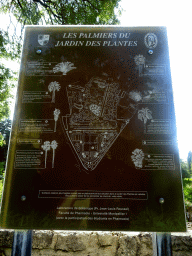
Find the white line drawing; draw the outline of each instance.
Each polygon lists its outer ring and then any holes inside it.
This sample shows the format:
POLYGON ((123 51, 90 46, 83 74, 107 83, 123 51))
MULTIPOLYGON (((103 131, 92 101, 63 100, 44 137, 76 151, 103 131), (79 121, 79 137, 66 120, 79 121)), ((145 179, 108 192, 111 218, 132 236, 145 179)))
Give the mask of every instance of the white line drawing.
POLYGON ((52 164, 52 168, 54 168, 54 162, 55 154, 55 150, 58 146, 58 144, 54 139, 51 143, 51 147, 53 150, 52 164))
POLYGON ((142 97, 141 92, 136 91, 132 91, 129 93, 129 97, 133 100, 137 102, 138 102, 142 100, 142 97))
POLYGON ((143 75, 142 74, 143 67, 145 67, 145 57, 142 55, 136 55, 134 58, 135 62, 139 69, 139 76, 143 75))
POLYGON ((61 87, 59 83, 55 81, 53 82, 51 82, 48 86, 48 88, 49 92, 53 92, 52 95, 52 101, 50 102, 55 103, 55 91, 59 91, 61 87))
POLYGON ((63 125, 67 135, 81 163, 86 170, 94 170, 109 149, 129 122, 132 117, 137 111, 138 100, 140 96, 136 96, 136 99, 132 99, 127 92, 121 90, 119 84, 114 82, 107 75, 103 74, 102 78, 98 77, 92 77, 88 83, 83 87, 76 84, 74 85, 70 85, 66 88, 70 112, 70 114, 62 117, 63 125))
POLYGON ((132 154, 131 158, 136 168, 136 169, 140 169, 144 166, 143 165, 144 154, 142 150, 137 148, 138 149, 135 149, 132 153, 132 154))
POLYGON ((145 65, 145 57, 142 55, 136 55, 134 58, 135 62, 137 66, 141 65, 145 65))
POLYGON ((152 119, 152 111, 151 111, 146 107, 147 108, 142 108, 142 109, 138 111, 138 119, 139 119, 144 122, 144 133, 146 133, 146 125, 148 120, 152 119))
POLYGON ((46 167, 47 155, 47 151, 50 150, 51 144, 50 146, 50 141, 45 141, 43 145, 41 146, 45 152, 45 169, 46 167))
POLYGON ((153 33, 147 33, 144 38, 144 42, 146 47, 152 49, 156 47, 158 43, 158 41, 157 36, 153 33))
POLYGON ((74 69, 76 69, 76 67, 74 67, 74 64, 70 62, 60 62, 62 63, 58 63, 53 69, 53 71, 54 73, 61 72, 64 74, 62 75, 67 75, 68 72, 74 69))
POLYGON ((148 64, 146 64, 146 58, 142 55, 139 54, 134 57, 134 60, 137 67, 135 68, 139 70, 139 76, 149 76, 160 75, 164 75, 166 71, 166 66, 162 64, 158 65, 148 64))
POLYGON ((59 116, 60 112, 60 110, 55 108, 54 113, 53 111, 55 123, 54 130, 55 133, 56 131, 56 127, 59 116))

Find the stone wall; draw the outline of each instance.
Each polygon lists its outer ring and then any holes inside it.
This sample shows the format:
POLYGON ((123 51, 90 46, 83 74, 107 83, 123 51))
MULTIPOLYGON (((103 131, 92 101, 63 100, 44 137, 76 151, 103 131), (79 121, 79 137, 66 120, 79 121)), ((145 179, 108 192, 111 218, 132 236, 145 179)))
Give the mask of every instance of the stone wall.
MULTIPOLYGON (((138 233, 134 232, 130 233, 112 232, 82 232, 48 231, 33 231, 33 243, 32 256, 125 256, 150 256, 153 254, 151 233, 138 233)), ((192 231, 185 233, 172 234, 172 244, 173 256, 192 256, 192 231)), ((13 231, 4 230, 0 230, 0 256, 11 256, 11 250, 13 238, 13 231)))

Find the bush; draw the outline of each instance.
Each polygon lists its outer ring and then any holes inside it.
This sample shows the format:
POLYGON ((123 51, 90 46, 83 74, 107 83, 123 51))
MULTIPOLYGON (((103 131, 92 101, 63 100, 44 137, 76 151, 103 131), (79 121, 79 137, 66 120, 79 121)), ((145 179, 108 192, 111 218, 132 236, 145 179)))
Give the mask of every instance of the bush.
POLYGON ((182 176, 183 180, 185 178, 190 178, 190 172, 188 167, 188 163, 185 161, 181 159, 180 160, 180 164, 182 172, 182 176))
POLYGON ((1 205, 1 201, 3 189, 3 182, 4 181, 0 180, 0 203, 1 205))
POLYGON ((184 178, 183 181, 183 188, 185 203, 186 207, 192 206, 192 178, 184 178))
POLYGON ((4 175, 5 169, 5 162, 0 162, 0 203, 1 201, 1 200, 3 188, 4 175))
POLYGON ((5 162, 0 162, 0 179, 1 181, 4 177, 5 167, 5 162))

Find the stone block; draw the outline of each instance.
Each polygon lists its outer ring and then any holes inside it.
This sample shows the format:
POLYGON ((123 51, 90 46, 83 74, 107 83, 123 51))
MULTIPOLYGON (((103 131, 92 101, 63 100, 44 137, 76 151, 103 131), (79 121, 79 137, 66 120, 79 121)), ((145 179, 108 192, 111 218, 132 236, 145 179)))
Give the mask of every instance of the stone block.
POLYGON ((110 234, 102 234, 100 235, 99 233, 98 238, 98 242, 100 247, 112 246, 115 240, 113 236, 110 234))
POLYGON ((118 241, 119 237, 113 233, 111 232, 112 233, 107 234, 109 233, 98 234, 98 243, 99 249, 98 251, 99 255, 107 256, 111 256, 116 255, 117 248, 118 244, 118 241))
POLYGON ((175 252, 181 252, 179 253, 186 252, 191 252, 191 256, 192 254, 192 237, 190 236, 172 236, 172 250, 175 252))
POLYGON ((11 248, 7 248, 3 250, 2 254, 0 254, 2 256, 11 256, 12 254, 12 249, 11 248))
POLYGON ((138 255, 143 256, 151 256, 153 255, 153 251, 152 238, 151 234, 144 234, 140 233, 138 237, 140 241, 138 244, 138 255))
POLYGON ((86 247, 84 243, 82 241, 81 236, 76 235, 76 233, 67 235, 64 231, 63 233, 58 233, 57 236, 57 241, 55 245, 55 249, 58 250, 62 250, 67 252, 71 251, 75 252, 78 251, 82 251, 86 249, 86 247))
POLYGON ((13 240, 13 236, 14 232, 13 230, 0 230, 0 247, 12 247, 13 240))
POLYGON ((33 231, 33 237, 32 248, 37 249, 42 249, 49 248, 51 246, 53 237, 53 231, 43 230, 45 231, 39 231, 35 230, 37 231, 33 231))
POLYGON ((130 236, 120 236, 118 245, 117 254, 115 255, 119 256, 126 255, 132 256, 136 256, 138 255, 137 253, 140 243, 140 241, 138 237, 136 236, 128 237, 130 236))

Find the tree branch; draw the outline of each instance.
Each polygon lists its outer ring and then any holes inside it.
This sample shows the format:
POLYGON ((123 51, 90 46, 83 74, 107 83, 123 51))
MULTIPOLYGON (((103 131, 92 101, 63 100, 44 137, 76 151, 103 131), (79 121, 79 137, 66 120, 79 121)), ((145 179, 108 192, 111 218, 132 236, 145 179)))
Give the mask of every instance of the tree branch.
POLYGON ((43 7, 48 8, 50 8, 50 6, 49 6, 40 0, 33 0, 33 2, 38 3, 40 3, 43 7))
MULTIPOLYGON (((60 19, 60 17, 53 12, 50 6, 40 0, 33 0, 33 2, 39 3, 41 5, 47 10, 48 9, 52 14, 52 15, 58 19, 60 19)), ((48 1, 51 3, 52 3, 52 1, 48 1)))
POLYGON ((23 8, 19 0, 17 0, 18 3, 21 9, 23 10, 23 8))
POLYGON ((92 7, 98 11, 100 10, 95 6, 88 0, 83 0, 84 2, 88 2, 92 7))

